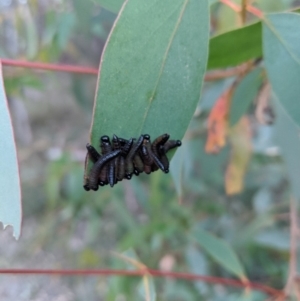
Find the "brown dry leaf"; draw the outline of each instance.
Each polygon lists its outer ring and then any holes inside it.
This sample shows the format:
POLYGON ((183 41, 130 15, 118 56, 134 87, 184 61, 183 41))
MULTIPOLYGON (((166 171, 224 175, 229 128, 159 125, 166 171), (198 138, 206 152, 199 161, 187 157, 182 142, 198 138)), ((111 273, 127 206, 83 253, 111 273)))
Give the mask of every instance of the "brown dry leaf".
POLYGON ((219 98, 212 109, 208 118, 208 135, 205 147, 205 151, 208 153, 212 153, 214 154, 219 152, 221 148, 225 146, 228 129, 228 116, 230 105, 230 103, 234 88, 234 85, 233 85, 225 91, 219 98))
POLYGON ((231 157, 226 171, 225 178, 225 189, 227 195, 231 195, 239 193, 243 190, 244 184, 244 176, 247 169, 247 166, 251 156, 252 150, 252 146, 251 139, 252 135, 251 130, 250 120, 246 116, 241 119, 239 123, 231 129, 228 134, 230 143, 232 148, 231 153, 231 157))

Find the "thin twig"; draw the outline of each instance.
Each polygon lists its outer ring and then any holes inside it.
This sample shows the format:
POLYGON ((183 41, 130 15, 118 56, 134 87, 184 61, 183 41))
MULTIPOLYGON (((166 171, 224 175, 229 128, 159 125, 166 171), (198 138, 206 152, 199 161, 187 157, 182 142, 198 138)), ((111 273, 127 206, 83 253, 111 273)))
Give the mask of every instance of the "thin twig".
POLYGON ((224 70, 221 69, 210 71, 205 75, 205 81, 213 81, 222 79, 230 77, 242 75, 247 73, 251 71, 256 65, 255 63, 249 65, 249 62, 248 62, 238 66, 224 70))
POLYGON ((241 10, 240 6, 234 3, 229 0, 220 0, 220 2, 221 2, 229 7, 233 10, 238 13, 240 13, 241 10))
POLYGON ((68 72, 84 74, 98 75, 98 69, 89 67, 67 65, 53 64, 38 62, 32 62, 23 60, 3 59, 0 58, 0 64, 1 62, 3 66, 12 66, 26 68, 34 69, 47 70, 57 71, 68 72))
POLYGON ((101 275, 108 276, 129 276, 133 277, 149 275, 156 277, 161 277, 177 279, 182 279, 190 281, 201 281, 209 283, 216 283, 230 286, 241 287, 249 287, 253 289, 258 290, 267 294, 277 297, 283 294, 278 290, 260 283, 252 282, 248 282, 246 283, 239 280, 216 277, 208 276, 197 275, 188 273, 170 272, 149 269, 137 270, 117 270, 113 269, 77 270, 67 270, 45 269, 0 269, 0 274, 10 274, 17 275, 15 274, 30 275, 49 275, 72 276, 84 275, 87 276, 97 276, 101 275))
POLYGON ((247 5, 247 10, 251 13, 256 16, 260 19, 263 19, 263 12, 261 11, 257 8, 251 5, 247 5))
MULTIPOLYGON (((67 65, 53 64, 38 62, 31 62, 22 60, 2 59, 0 57, 0 62, 4 66, 10 66, 23 68, 36 69, 45 70, 58 71, 74 73, 86 74, 97 75, 98 73, 98 69, 89 67, 79 66, 67 65)), ((245 72, 249 67, 246 63, 239 66, 232 68, 224 70, 221 69, 210 71, 205 75, 205 81, 212 81, 234 76, 238 75, 245 72)))
MULTIPOLYGON (((234 3, 230 0, 218 0, 222 3, 226 5, 235 11, 235 12, 240 13, 242 10, 242 8, 238 5, 234 3)), ((247 11, 248 11, 259 18, 260 19, 264 18, 263 17, 263 13, 260 10, 255 7, 251 5, 247 5, 246 7, 247 11)))

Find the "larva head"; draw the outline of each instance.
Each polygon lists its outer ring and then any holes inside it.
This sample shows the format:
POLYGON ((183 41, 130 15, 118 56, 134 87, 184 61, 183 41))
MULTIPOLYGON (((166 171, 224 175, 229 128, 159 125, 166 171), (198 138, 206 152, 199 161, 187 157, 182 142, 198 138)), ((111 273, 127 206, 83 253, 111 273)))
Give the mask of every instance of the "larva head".
POLYGON ((89 143, 86 145, 86 149, 89 151, 93 149, 93 148, 89 143))
POLYGON ((100 139, 102 143, 109 143, 110 141, 109 137, 106 135, 105 135, 100 138, 100 139))
POLYGON ((132 175, 130 174, 126 174, 125 177, 126 179, 130 180, 132 177, 132 175))
POLYGON ((115 150, 120 149, 120 142, 119 138, 115 135, 113 135, 112 143, 113 147, 115 150))
POLYGON ((170 137, 170 135, 166 133, 166 134, 163 135, 164 139, 167 141, 170 137))
POLYGON ((112 141, 115 143, 119 141, 119 139, 114 133, 112 141))
POLYGON ((109 149, 110 151, 111 145, 110 140, 108 136, 104 135, 106 136, 102 136, 100 140, 101 140, 100 146, 102 151, 102 153, 107 153, 108 151, 109 149))
POLYGON ((86 191, 90 191, 89 185, 87 184, 86 183, 83 187, 86 191))

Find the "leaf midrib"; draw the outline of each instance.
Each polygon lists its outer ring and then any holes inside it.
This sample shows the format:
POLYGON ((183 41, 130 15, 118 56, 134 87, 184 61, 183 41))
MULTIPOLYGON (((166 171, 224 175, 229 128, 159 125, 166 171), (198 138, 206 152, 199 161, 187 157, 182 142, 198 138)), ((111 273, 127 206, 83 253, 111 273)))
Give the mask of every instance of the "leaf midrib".
POLYGON ((163 57, 161 69, 160 68, 159 74, 152 93, 149 99, 149 104, 144 115, 143 119, 141 123, 139 134, 141 134, 145 124, 149 111, 152 105, 153 101, 155 95, 160 81, 165 67, 167 58, 173 42, 178 29, 180 25, 183 18, 184 13, 186 9, 187 5, 190 0, 184 0, 182 9, 181 10, 173 32, 170 37, 170 40, 167 46, 165 53, 163 57))

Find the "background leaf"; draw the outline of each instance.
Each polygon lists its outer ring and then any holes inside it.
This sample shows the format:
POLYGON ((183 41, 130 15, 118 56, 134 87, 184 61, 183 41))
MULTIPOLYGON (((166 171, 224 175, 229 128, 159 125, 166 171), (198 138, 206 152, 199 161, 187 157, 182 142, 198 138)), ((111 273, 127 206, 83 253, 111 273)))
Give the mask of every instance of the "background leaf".
POLYGON ((245 114, 251 103, 255 98, 257 94, 261 84, 261 76, 262 68, 257 68, 246 75, 238 85, 233 94, 230 107, 229 120, 231 126, 237 123, 244 114, 245 114))
POLYGON ((21 6, 19 10, 21 18, 22 18, 22 27, 26 32, 26 47, 27 51, 26 52, 27 56, 29 59, 33 59, 36 55, 38 50, 38 32, 31 13, 28 7, 26 6, 21 6))
POLYGON ((227 167, 225 175, 225 186, 226 194, 229 195, 237 194, 242 192, 244 188, 244 179, 251 156, 252 152, 252 137, 251 124, 248 118, 245 115, 240 121, 240 122, 229 131, 229 139, 231 146, 231 153, 230 160, 227 167))
MULTIPOLYGON (((224 68, 231 67, 238 65, 251 59, 261 58, 263 56, 262 35, 262 21, 249 25, 220 34, 215 36, 210 39, 209 52, 208 69, 224 68)), ((293 11, 299 13, 300 9, 296 9, 293 11)))
POLYGON ((154 282, 152 277, 150 276, 144 276, 140 282, 138 286, 138 291, 141 296, 142 296, 143 300, 148 301, 155 301, 156 299, 156 294, 154 282))
POLYGON ((300 157, 299 159, 300 149, 299 128, 293 121, 284 109, 279 101, 275 95, 273 95, 273 102, 275 109, 276 114, 275 135, 275 140, 278 144, 280 148, 280 151, 286 164, 288 176, 289 178, 293 195, 299 199, 300 199, 300 188, 299 184, 300 170, 300 157))
POLYGON ((6 97, 3 83, 2 70, 2 66, 0 62, 0 126, 1 130, 0 149, 1 156, 0 167, 1 172, 0 175, 0 220, 4 226, 11 225, 14 229, 14 236, 18 239, 20 235, 21 225, 21 198, 20 183, 16 150, 10 116, 8 109, 6 97))
POLYGON ((228 133, 228 115, 230 103, 234 87, 232 85, 224 92, 220 96, 212 109, 208 118, 207 125, 208 131, 207 140, 206 144, 205 149, 207 153, 217 153, 225 146, 226 142, 226 137, 228 133))
POLYGON ((121 12, 110 37, 101 61, 101 70, 95 104, 92 128, 92 144, 97 145, 100 136, 105 134, 111 136, 115 134, 125 138, 138 136, 143 133, 149 133, 153 138, 167 131, 174 139, 182 139, 199 99, 202 81, 206 66, 208 39, 208 1, 186 0, 148 1, 129 0, 121 12))
POLYGON ((299 83, 300 73, 300 32, 292 29, 300 27, 300 15, 293 13, 282 13, 278 14, 268 15, 263 27, 263 44, 266 70, 273 89, 282 105, 289 115, 300 125, 300 108, 298 100, 300 93, 300 87, 299 83))
POLYGON ((221 239, 214 236, 208 232, 198 227, 192 234, 192 237, 209 255, 226 269, 240 278, 240 279, 245 280, 246 278, 245 272, 243 267, 235 252, 227 242, 221 239))
POLYGON ((209 51, 208 69, 220 68, 224 68, 228 67, 235 66, 244 62, 251 59, 262 57, 262 44, 261 21, 253 24, 218 35, 214 37, 210 40, 209 51))
POLYGON ((101 6, 110 11, 116 13, 118 13, 124 2, 124 0, 93 0, 93 2, 99 3, 101 6))
MULTIPOLYGON (((207 275, 208 273, 208 265, 207 258, 195 247, 191 245, 191 246, 187 247, 185 254, 186 260, 191 271, 195 274, 203 275, 207 275)), ((203 282, 195 282, 194 285, 197 289, 201 295, 206 295, 209 289, 207 284, 203 282)))

